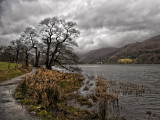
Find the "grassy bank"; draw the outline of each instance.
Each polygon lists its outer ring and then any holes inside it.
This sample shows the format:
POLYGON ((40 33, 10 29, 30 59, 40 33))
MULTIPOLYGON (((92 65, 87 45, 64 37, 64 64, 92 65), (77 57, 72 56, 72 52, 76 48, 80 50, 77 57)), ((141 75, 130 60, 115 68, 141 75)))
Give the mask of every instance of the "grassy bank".
POLYGON ((10 65, 9 70, 8 67, 9 63, 7 62, 0 62, 0 82, 13 78, 19 76, 28 72, 31 71, 31 68, 27 68, 22 66, 22 64, 15 65, 17 64, 15 63, 10 63, 10 65))
POLYGON ((10 67, 8 69, 9 63, 7 62, 0 62, 0 70, 4 70, 13 69, 17 67, 20 68, 22 67, 22 64, 18 64, 18 65, 15 63, 10 63, 10 67))
POLYGON ((68 73, 63 73, 58 71, 52 70, 40 69, 34 74, 29 75, 24 78, 24 79, 19 85, 16 90, 15 95, 16 99, 20 101, 23 104, 28 106, 30 112, 33 113, 46 120, 87 120, 96 119, 96 114, 86 110, 81 110, 67 104, 69 100, 70 101, 77 101, 79 104, 91 106, 92 105, 88 100, 88 99, 78 95, 76 92, 82 85, 83 78, 82 76, 78 74, 68 73))

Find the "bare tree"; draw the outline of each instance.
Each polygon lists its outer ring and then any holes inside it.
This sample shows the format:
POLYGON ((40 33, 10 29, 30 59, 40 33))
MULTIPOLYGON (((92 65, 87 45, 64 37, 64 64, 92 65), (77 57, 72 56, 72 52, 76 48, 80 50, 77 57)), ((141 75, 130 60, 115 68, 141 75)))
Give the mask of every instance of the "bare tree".
POLYGON ((11 41, 11 46, 13 50, 15 53, 15 62, 18 63, 18 59, 19 59, 20 52, 22 49, 22 41, 19 39, 11 41))
POLYGON ((23 40, 23 43, 26 55, 26 64, 28 67, 28 54, 29 56, 28 52, 32 49, 36 50, 35 51, 35 65, 33 66, 38 67, 39 65, 39 61, 40 55, 41 51, 40 53, 40 48, 42 48, 42 44, 40 42, 39 44, 38 37, 36 30, 30 27, 27 27, 24 31, 21 36, 22 36, 23 40))
POLYGON ((74 41, 75 39, 80 33, 76 28, 76 23, 75 23, 71 21, 67 21, 60 19, 56 17, 52 17, 54 18, 47 18, 41 21, 40 24, 40 35, 43 42, 45 44, 46 50, 45 52, 46 56, 45 64, 47 69, 51 69, 51 66, 57 64, 64 67, 62 64, 64 60, 63 59, 69 60, 69 57, 71 62, 73 60, 72 55, 70 56, 68 55, 67 58, 65 53, 63 53, 64 51, 72 53, 74 53, 70 51, 72 50, 68 50, 64 48, 68 48, 72 46, 77 46, 76 42, 74 41), (62 57, 63 56, 65 57, 62 57))
POLYGON ((65 45, 61 45, 58 50, 58 54, 55 55, 55 57, 53 65, 57 65, 57 64, 61 67, 67 69, 65 70, 74 71, 80 71, 80 68, 78 67, 77 66, 79 58, 73 51, 73 48, 68 46, 64 44, 65 45))
POLYGON ((0 61, 8 61, 8 69, 10 69, 10 62, 13 62, 14 60, 15 54, 12 46, 0 46, 0 61))
POLYGON ((14 60, 14 54, 13 47, 12 46, 8 46, 7 48, 6 46, 5 53, 9 56, 8 65, 8 69, 10 69, 10 62, 13 62, 14 60))
POLYGON ((38 67, 39 67, 39 60, 42 52, 43 46, 43 44, 39 43, 35 44, 33 47, 35 50, 35 54, 36 58, 35 61, 35 65, 33 66, 38 67))
POLYGON ((7 61, 8 59, 9 58, 7 53, 6 52, 7 47, 5 46, 0 46, 0 61, 7 61))

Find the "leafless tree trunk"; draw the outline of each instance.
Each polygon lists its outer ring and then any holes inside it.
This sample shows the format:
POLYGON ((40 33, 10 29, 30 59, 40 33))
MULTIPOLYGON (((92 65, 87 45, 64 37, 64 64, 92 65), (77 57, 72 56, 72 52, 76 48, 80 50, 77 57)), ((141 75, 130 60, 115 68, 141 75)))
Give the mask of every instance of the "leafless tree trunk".
POLYGON ((25 60, 26 66, 29 66, 29 61, 28 63, 29 57, 27 49, 25 52, 25 60))

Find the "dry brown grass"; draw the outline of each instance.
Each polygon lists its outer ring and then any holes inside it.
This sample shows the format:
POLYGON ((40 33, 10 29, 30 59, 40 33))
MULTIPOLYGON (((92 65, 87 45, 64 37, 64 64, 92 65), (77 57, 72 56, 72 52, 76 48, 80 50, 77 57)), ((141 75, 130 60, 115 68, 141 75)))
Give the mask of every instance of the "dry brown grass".
POLYGON ((76 92, 82 85, 83 78, 80 74, 65 73, 54 70, 40 69, 34 74, 27 75, 24 79, 19 85, 16 90, 16 94, 15 95, 17 99, 21 100, 21 103, 29 105, 35 105, 31 108, 40 114, 42 115, 46 114, 44 118, 46 119, 46 116, 50 116, 54 117, 58 120, 62 118, 65 119, 74 119, 78 120, 83 119, 87 119, 91 117, 91 113, 87 111, 83 110, 80 110, 70 106, 67 106, 67 101, 74 99, 79 99, 79 96, 75 94, 75 90, 76 92), (43 114, 39 112, 39 108, 40 109, 46 110, 43 114), (50 113, 51 111, 51 115, 46 113, 50 113), (36 106, 38 107, 33 107, 36 106))
POLYGON ((94 104, 97 104, 98 102, 98 110, 99 118, 102 120, 108 119, 111 120, 115 120, 119 118, 118 113, 117 115, 116 111, 119 111, 118 98, 119 95, 124 95, 122 96, 130 95, 138 97, 140 97, 146 92, 150 92, 150 90, 147 86, 133 83, 128 83, 113 81, 109 81, 101 77, 98 77, 96 81, 95 88, 93 94, 90 96, 93 101, 94 104), (114 112, 115 110, 115 114, 114 112))
POLYGON ((104 102, 105 101, 109 103, 117 100, 119 98, 114 94, 109 92, 108 89, 107 83, 106 80, 101 77, 99 77, 96 82, 96 85, 94 95, 99 102, 101 101, 104 102))
MULTIPOLYGON (((92 98, 94 102, 98 102, 98 106, 99 106, 98 110, 99 114, 99 118, 102 120, 108 119, 108 115, 109 117, 108 113, 107 115, 108 107, 110 104, 114 104, 118 101, 118 97, 115 95, 109 92, 108 93, 108 88, 106 80, 101 77, 99 77, 96 82, 95 90, 93 94, 94 95, 91 95, 92 98)), ((112 115, 111 117, 113 117, 112 115)), ((110 119, 112 120, 112 118, 110 119)))
POLYGON ((47 108, 50 107, 52 108, 57 107, 57 103, 59 100, 61 98, 69 99, 69 94, 73 92, 81 85, 78 81, 82 81, 82 77, 81 76, 77 74, 72 74, 64 73, 54 70, 40 69, 34 74, 27 75, 18 87, 17 90, 22 91, 22 95, 24 96, 28 96, 34 100, 32 102, 35 104, 39 104, 43 103, 47 108))

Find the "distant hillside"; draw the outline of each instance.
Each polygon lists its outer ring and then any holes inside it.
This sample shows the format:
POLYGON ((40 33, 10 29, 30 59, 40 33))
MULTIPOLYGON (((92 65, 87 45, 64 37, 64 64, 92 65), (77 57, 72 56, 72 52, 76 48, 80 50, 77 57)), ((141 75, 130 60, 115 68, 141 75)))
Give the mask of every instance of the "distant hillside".
POLYGON ((142 42, 139 42, 127 45, 121 48, 114 54, 107 59, 104 58, 107 64, 108 63, 117 63, 118 59, 129 58, 129 59, 133 59, 134 61, 134 63, 145 64, 156 64, 160 63, 160 36, 156 36, 156 37, 151 38, 142 42))
POLYGON ((133 63, 144 64, 160 64, 160 35, 149 39, 142 42, 132 43, 134 44, 129 44, 121 48, 105 48, 94 50, 85 54, 84 54, 80 56, 81 60, 80 63, 95 63, 99 62, 108 63, 118 63, 118 60, 121 59, 132 59, 133 63))
POLYGON ((111 47, 109 48, 103 48, 91 51, 85 54, 81 55, 80 56, 80 62, 83 63, 89 63, 90 64, 100 62, 106 58, 112 55, 112 53, 118 50, 118 48, 115 48, 111 47))

